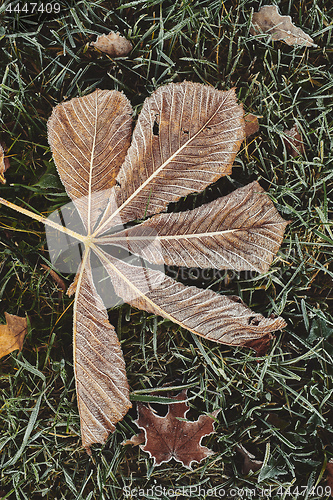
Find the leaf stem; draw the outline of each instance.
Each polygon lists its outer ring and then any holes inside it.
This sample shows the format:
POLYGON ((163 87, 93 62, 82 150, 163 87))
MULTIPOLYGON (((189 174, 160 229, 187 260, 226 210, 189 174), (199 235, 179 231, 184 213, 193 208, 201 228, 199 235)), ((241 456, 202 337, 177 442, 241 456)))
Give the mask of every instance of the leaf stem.
POLYGON ((76 239, 84 243, 88 240, 87 236, 82 235, 73 231, 69 229, 64 226, 58 224, 48 218, 44 217, 24 208, 10 202, 0 197, 0 203, 14 210, 31 218, 51 227, 76 239))

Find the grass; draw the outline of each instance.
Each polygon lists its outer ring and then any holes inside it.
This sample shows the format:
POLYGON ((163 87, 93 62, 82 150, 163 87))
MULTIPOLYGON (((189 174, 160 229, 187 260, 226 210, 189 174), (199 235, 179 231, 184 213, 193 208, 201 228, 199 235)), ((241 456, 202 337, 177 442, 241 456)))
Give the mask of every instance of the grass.
MULTIPOLYGON (((191 498, 215 498, 224 497, 251 498, 327 499, 325 464, 333 457, 332 277, 333 121, 332 103, 333 87, 332 55, 333 7, 329 0, 278 2, 280 10, 315 38, 318 48, 291 47, 250 33, 251 15, 262 3, 242 0, 207 0, 59 1, 61 14, 4 14, 9 2, 5 0, 0 7, 0 78, 1 140, 6 144, 11 165, 6 174, 7 184, 0 187, 0 196, 47 215, 68 201, 55 170, 46 136, 46 122, 54 105, 62 100, 89 93, 98 87, 125 91, 137 114, 145 98, 160 85, 187 79, 226 89, 235 86, 246 111, 260 116, 260 134, 249 139, 237 157, 233 173, 201 193, 180 201, 173 209, 185 209, 217 197, 257 179, 268 192, 282 216, 290 221, 282 247, 266 275, 235 274, 209 275, 199 284, 227 294, 237 294, 257 312, 282 314, 289 326, 277 335, 268 354, 258 359, 247 349, 233 349, 200 339, 170 322, 124 306, 110 311, 110 321, 116 326, 125 357, 133 407, 104 447, 95 445, 91 459, 82 448, 72 364, 72 299, 65 296, 41 264, 50 265, 43 227, 1 206, 0 289, 2 319, 4 311, 29 317, 29 331, 22 351, 2 358, 0 368, 0 497, 8 499, 103 500, 122 498, 129 489, 142 488, 149 499, 170 498, 172 494, 154 489, 192 487, 191 498), (190 418, 221 408, 215 433, 203 441, 216 453, 190 471, 173 461, 154 468, 145 451, 120 444, 137 432, 135 401, 153 401, 158 388, 161 396, 178 392, 187 385, 191 408, 190 418), (118 29, 132 41, 134 48, 129 57, 112 60, 88 47, 95 35, 118 29), (296 122, 307 148, 304 155, 293 158, 286 149, 283 132, 296 122), (242 474, 242 456, 235 450, 241 444, 265 464, 259 472, 242 474), (220 492, 208 494, 206 490, 219 486, 220 492)), ((185 283, 195 283, 186 270, 177 270, 185 283)), ((69 286, 73 276, 61 276, 69 286)), ((134 492, 129 498, 139 498, 140 492, 134 492)), ((176 498, 189 498, 185 491, 176 498)))

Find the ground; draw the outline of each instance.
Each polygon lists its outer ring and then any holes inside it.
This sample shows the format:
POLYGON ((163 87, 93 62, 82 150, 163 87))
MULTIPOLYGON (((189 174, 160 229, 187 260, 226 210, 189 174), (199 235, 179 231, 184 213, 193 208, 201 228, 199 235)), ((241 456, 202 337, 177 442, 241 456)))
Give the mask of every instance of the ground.
MULTIPOLYGON (((103 447, 96 445, 90 458, 82 448, 72 364, 72 299, 66 296, 42 264, 50 266, 43 226, 1 206, 0 288, 2 323, 5 311, 28 317, 29 327, 23 350, 0 360, 0 400, 1 498, 38 500, 45 499, 79 500, 129 498, 171 498, 176 488, 192 486, 191 498, 261 498, 295 498, 328 499, 326 463, 333 457, 332 272, 333 113, 332 108, 333 7, 331 0, 277 2, 281 13, 291 15, 294 23, 313 37, 317 47, 290 46, 250 32, 252 14, 259 9, 261 2, 208 0, 59 1, 60 12, 14 13, 14 7, 25 3, 13 0, 10 14, 7 0, 0 7, 0 74, 1 136, 11 163, 6 175, 7 184, 0 187, 0 196, 46 215, 68 201, 55 169, 47 139, 46 124, 54 105, 66 99, 86 94, 97 88, 123 90, 138 114, 145 98, 162 84, 187 80, 208 84, 222 90, 234 87, 245 110, 259 116, 260 132, 243 143, 231 176, 225 177, 204 192, 180 201, 175 209, 191 208, 257 179, 267 191, 281 215, 290 221, 280 250, 267 274, 231 273, 210 277, 197 284, 227 294, 239 294, 250 307, 266 316, 279 313, 287 322, 287 328, 277 333, 267 354, 258 358, 250 349, 222 346, 200 339, 170 322, 121 305, 109 313, 123 346, 133 407, 103 447), (203 440, 216 453, 189 471, 173 460, 155 468, 145 451, 121 443, 137 432, 135 401, 150 401, 157 387, 165 391, 158 394, 176 394, 186 385, 191 405, 190 420, 221 407, 215 433, 203 440), (112 29, 125 35, 134 44, 128 57, 112 59, 89 45, 97 36, 112 29), (284 131, 296 124, 304 140, 304 154, 293 157, 286 148, 284 131), (256 473, 244 471, 242 455, 236 450, 240 444, 265 464, 256 473)), ((184 283, 198 283, 183 268, 178 274, 184 283)), ((74 276, 61 276, 67 287, 74 276)), ((177 498, 189 498, 185 490, 177 498)), ((155 408, 165 413, 165 404, 155 408)))

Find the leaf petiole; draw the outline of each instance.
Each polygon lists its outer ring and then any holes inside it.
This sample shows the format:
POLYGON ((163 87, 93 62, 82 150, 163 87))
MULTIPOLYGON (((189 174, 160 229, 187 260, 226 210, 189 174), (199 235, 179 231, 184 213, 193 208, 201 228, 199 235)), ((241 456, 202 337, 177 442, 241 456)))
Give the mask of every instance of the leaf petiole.
POLYGON ((71 230, 64 226, 58 224, 48 218, 44 217, 24 208, 10 202, 0 197, 0 203, 14 210, 31 218, 51 227, 76 239, 84 243, 86 243, 89 238, 88 237, 75 232, 71 230))

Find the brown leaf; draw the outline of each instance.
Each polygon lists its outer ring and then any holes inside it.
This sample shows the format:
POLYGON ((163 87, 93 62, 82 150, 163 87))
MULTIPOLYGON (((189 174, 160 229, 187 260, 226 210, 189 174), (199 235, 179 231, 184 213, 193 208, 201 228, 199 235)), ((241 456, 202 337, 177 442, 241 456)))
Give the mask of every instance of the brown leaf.
POLYGON ((327 474, 326 479, 327 483, 330 488, 331 492, 331 497, 333 494, 333 460, 332 458, 327 462, 326 466, 326 470, 327 474))
POLYGON ((114 218, 120 216, 123 223, 161 212, 172 202, 191 193, 200 191, 221 177, 230 174, 235 157, 245 136, 242 104, 237 103, 235 90, 221 91, 208 86, 190 82, 185 82, 178 84, 170 84, 159 88, 145 101, 133 133, 132 142, 117 178, 118 185, 115 189, 116 206, 120 207, 113 212, 107 209, 95 234, 99 235, 115 226, 114 218))
MULTIPOLYGON (((256 355, 261 357, 265 355, 268 351, 270 347, 273 336, 269 333, 268 333, 256 339, 252 339, 248 341, 244 342, 244 347, 247 347, 252 349, 256 351, 256 355)), ((286 326, 286 323, 283 325, 286 326)))
POLYGON ((300 28, 292 24, 292 20, 290 16, 280 16, 277 5, 265 5, 260 8, 259 12, 253 13, 252 23, 252 27, 249 32, 254 35, 262 33, 266 33, 270 35, 273 40, 280 40, 289 45, 303 45, 309 47, 316 47, 317 45, 312 41, 314 40, 300 28))
POLYGON ((22 350, 24 339, 27 332, 27 321, 26 317, 21 317, 14 315, 5 312, 6 325, 0 325, 0 358, 16 350, 22 350))
POLYGON ((125 365, 120 344, 113 326, 109 323, 107 313, 103 303, 96 290, 93 280, 90 262, 90 251, 86 250, 76 290, 74 308, 74 367, 76 382, 76 388, 81 424, 82 443, 89 454, 91 444, 105 442, 109 433, 115 431, 115 424, 121 420, 131 406, 125 365))
MULTIPOLYGON (((78 210, 84 225, 81 235, 70 216, 67 228, 50 218, 46 219, 2 199, 1 203, 42 222, 84 246, 82 260, 75 278, 67 293, 75 293, 73 339, 74 369, 83 444, 89 453, 92 443, 103 443, 131 406, 124 361, 114 327, 109 322, 104 302, 117 295, 135 307, 166 318, 209 340, 235 346, 250 346, 257 349, 272 337, 272 332, 285 326, 285 321, 279 317, 266 318, 252 311, 237 297, 220 295, 212 291, 186 286, 168 277, 161 271, 131 264, 118 257, 120 249, 110 255, 103 243, 121 247, 130 236, 131 251, 145 257, 153 263, 251 270, 266 272, 281 244, 286 223, 279 215, 270 199, 256 182, 195 210, 176 214, 162 214, 170 202, 203 189, 223 175, 230 174, 236 154, 245 136, 242 105, 237 103, 235 90, 221 91, 197 83, 184 82, 160 87, 145 102, 136 124, 130 146, 132 107, 121 92, 99 90, 56 106, 48 123, 49 140, 56 165, 65 188, 78 210), (99 291, 100 281, 105 282, 105 277, 110 277, 112 283, 102 301, 99 291), (123 224, 150 216, 149 220, 125 231, 123 224), (149 239, 154 232, 154 241, 149 239)), ((53 242, 47 238, 50 250, 53 242)))
POLYGON ((250 471, 256 472, 256 471, 260 470, 263 464, 263 462, 255 459, 255 456, 248 451, 243 445, 237 445, 236 450, 243 456, 244 460, 242 471, 242 474, 247 475, 248 475, 250 471))
POLYGON ((145 434, 144 432, 140 432, 139 434, 134 435, 129 439, 123 442, 122 444, 125 445, 131 445, 136 446, 145 442, 146 438, 145 439, 145 434))
POLYGON ((5 171, 10 167, 10 165, 9 158, 5 156, 5 152, 3 146, 3 144, 0 144, 0 183, 5 184, 6 184, 6 180, 4 176, 5 171))
MULTIPOLYGON (((160 465, 165 462, 169 461, 173 458, 177 461, 182 463, 185 467, 190 468, 193 462, 200 462, 204 459, 213 454, 214 452, 206 447, 201 445, 202 438, 211 434, 214 432, 214 418, 208 416, 200 415, 199 419, 193 422, 181 420, 185 418, 189 408, 185 401, 187 392, 185 389, 173 399, 183 402, 168 404, 168 414, 164 417, 158 416, 149 408, 141 403, 137 404, 138 414, 138 418, 135 422, 139 428, 144 430, 146 440, 144 445, 139 447, 144 451, 148 452, 154 461, 154 465, 160 465)), ((219 411, 212 412, 215 418, 219 411)))
POLYGON ((63 292, 66 292, 66 285, 64 281, 60 277, 57 273, 48 266, 43 264, 41 264, 41 267, 47 271, 55 282, 63 292))
POLYGON ((288 223, 279 215, 272 202, 257 181, 250 184, 214 201, 195 209, 180 213, 160 214, 152 217, 141 224, 109 236, 100 237, 99 244, 116 244, 154 264, 163 264, 191 267, 244 270, 252 270, 260 272, 267 272, 282 242, 285 228, 288 223))
POLYGON ((141 269, 111 256, 99 249, 98 254, 106 270, 110 276, 116 292, 126 302, 135 307, 166 318, 176 323, 194 333, 210 340, 228 345, 242 346, 253 340, 261 339, 271 332, 285 327, 287 323, 281 318, 265 318, 249 309, 239 297, 220 295, 208 289, 204 290, 193 286, 186 286, 178 282, 158 271, 145 268, 141 269))
POLYGON ((289 153, 294 157, 305 154, 305 150, 304 143, 300 134, 297 127, 297 124, 293 124, 295 125, 289 130, 284 130, 284 135, 283 140, 289 153))
POLYGON ((91 42, 91 45, 103 52, 113 57, 123 57, 127 55, 131 51, 133 47, 131 42, 124 37, 118 32, 116 33, 112 31, 107 35, 104 34, 99 36, 95 42, 91 42))
POLYGON ((245 133, 246 137, 249 137, 253 135, 259 131, 259 126, 258 117, 250 113, 244 116, 245 124, 245 133))
POLYGON ((109 192, 107 190, 116 184, 116 177, 123 162, 129 145, 132 128, 132 108, 127 98, 121 92, 98 89, 89 95, 71 100, 55 107, 48 122, 48 138, 56 166, 67 193, 75 203, 80 212, 83 221, 89 234, 92 231, 101 211, 106 204, 109 192))

